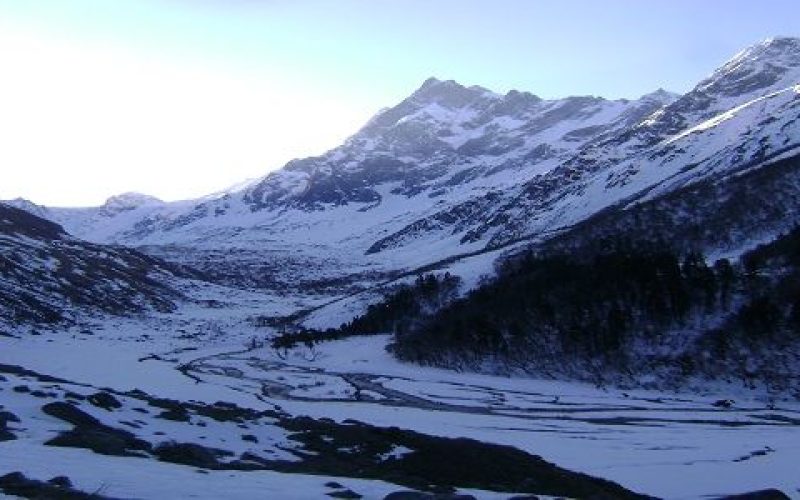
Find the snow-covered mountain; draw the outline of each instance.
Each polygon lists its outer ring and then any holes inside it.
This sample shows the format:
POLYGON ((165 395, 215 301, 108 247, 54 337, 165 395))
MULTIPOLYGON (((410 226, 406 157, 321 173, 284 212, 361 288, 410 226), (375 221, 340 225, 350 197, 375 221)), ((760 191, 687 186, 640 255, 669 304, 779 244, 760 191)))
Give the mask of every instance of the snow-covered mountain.
MULTIPOLYGON (((264 286, 299 286, 318 291, 341 291, 349 285, 358 286, 456 256, 559 233, 601 211, 623 211, 641 202, 673 193, 706 179, 738 175, 800 152, 800 39, 775 37, 742 51, 682 97, 659 90, 635 100, 608 100, 596 97, 572 97, 546 101, 530 93, 513 91, 502 96, 480 87, 465 87, 455 82, 430 79, 400 104, 380 112, 342 145, 320 156, 295 161, 238 191, 225 192, 199 200, 171 203, 130 195, 111 200, 102 207, 82 209, 45 209, 18 203, 64 225, 70 232, 92 241, 140 246, 157 255, 178 259, 240 283, 264 286)), ((782 214, 765 232, 785 226, 791 214, 782 214)))
POLYGON ((741 254, 800 221, 800 39, 776 38, 745 49, 682 97, 660 90, 631 101, 578 96, 548 101, 517 90, 504 95, 433 78, 402 102, 379 113, 342 145, 318 157, 296 160, 260 179, 195 200, 168 203, 136 192, 115 196, 98 208, 50 208, 19 199, 0 204, 0 495, 70 498, 251 498, 261 496, 281 498, 489 498, 784 498, 799 490, 796 471, 798 395, 798 229, 752 253, 741 254), (396 332, 345 337, 333 328, 365 312, 398 326, 398 310, 421 326, 420 317, 447 310, 454 301, 476 313, 445 323, 455 335, 419 360, 456 371, 399 361, 408 344, 409 328, 364 326, 359 333, 396 332), (674 247, 676 258, 654 262, 607 259, 604 268, 580 257, 616 238, 625 251, 627 234, 655 247, 674 247), (536 279, 521 263, 549 254, 575 258, 536 279), (413 287, 397 287, 385 303, 366 308, 403 280, 415 282, 426 301, 415 299, 413 287), (447 280, 416 279, 416 274, 444 268, 464 278, 447 280), (703 250, 708 258, 742 256, 739 262, 709 265, 686 249, 703 250), (497 266, 496 258, 530 247, 535 251, 497 266), (260 287, 248 290, 183 277, 260 287), (172 262, 201 267, 201 275, 172 262), (539 380, 508 375, 547 374, 539 380), (496 281, 479 278, 500 269, 496 281))
MULTIPOLYGON (((654 198, 716 174, 729 175, 741 170, 761 166, 779 157, 800 152, 800 131, 797 119, 800 112, 800 40, 779 38, 765 41, 740 53, 685 95, 660 109, 633 126, 585 146, 575 155, 546 172, 525 182, 521 189, 508 191, 505 203, 489 205, 492 214, 466 233, 466 241, 490 241, 490 245, 501 245, 515 239, 546 234, 567 228, 597 212, 615 205, 629 206, 633 201, 654 198)), ((381 243, 384 247, 402 242, 406 234, 400 233, 381 243)))
POLYGON ((169 285, 175 278, 169 265, 130 249, 88 243, 71 237, 59 225, 18 209, 0 203, 0 319, 4 327, 22 323, 52 323, 68 321, 88 312, 117 314, 139 312, 147 309, 165 311, 172 310, 181 294, 169 285))

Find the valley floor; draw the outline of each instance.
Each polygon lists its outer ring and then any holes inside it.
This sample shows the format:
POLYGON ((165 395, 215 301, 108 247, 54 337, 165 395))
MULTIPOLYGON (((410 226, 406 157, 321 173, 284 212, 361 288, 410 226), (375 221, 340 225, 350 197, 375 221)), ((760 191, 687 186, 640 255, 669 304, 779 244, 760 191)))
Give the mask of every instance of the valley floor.
MULTIPOLYGON (((466 374, 399 363, 385 351, 389 336, 359 337, 278 353, 269 348, 245 349, 249 339, 269 333, 248 323, 251 314, 281 314, 310 304, 288 304, 278 298, 197 285, 193 295, 220 302, 184 305, 177 313, 134 319, 106 319, 60 331, 14 332, 14 337, 0 337, 0 362, 69 381, 54 385, 24 374, 1 374, 0 411, 11 411, 21 421, 7 425, 18 439, 0 442, 0 476, 16 470, 40 481, 66 474, 80 490, 123 498, 234 497, 319 498, 332 491, 326 484, 334 481, 370 499, 405 488, 382 481, 264 471, 207 470, 133 457, 110 457, 82 449, 43 446, 44 442, 71 426, 39 411, 40 406, 71 391, 86 396, 102 388, 122 392, 137 389, 150 397, 209 404, 224 400, 242 407, 343 422, 350 419, 381 427, 398 427, 434 436, 463 437, 515 447, 566 468, 610 480, 639 493, 668 498, 696 498, 775 488, 800 499, 797 459, 800 454, 800 403, 782 401, 771 407, 743 393, 676 394, 596 388, 586 384, 466 374), (712 405, 715 400, 736 399, 730 409, 712 405)), ((104 423, 127 426, 136 433, 241 452, 256 451, 276 459, 293 460, 287 431, 262 418, 248 428, 210 419, 165 420, 147 417, 145 409, 133 410, 143 401, 124 396, 121 411, 91 413, 104 423), (244 433, 256 439, 239 439, 244 433)), ((509 498, 511 494, 464 490, 482 498, 509 498)))

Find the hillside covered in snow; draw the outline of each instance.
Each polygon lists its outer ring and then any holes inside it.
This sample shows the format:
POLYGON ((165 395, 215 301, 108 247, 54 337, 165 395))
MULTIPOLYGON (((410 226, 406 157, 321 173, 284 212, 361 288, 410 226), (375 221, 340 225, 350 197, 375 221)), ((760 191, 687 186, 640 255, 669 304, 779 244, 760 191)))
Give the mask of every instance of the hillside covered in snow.
POLYGON ((2 333, 9 335, 17 324, 47 324, 73 322, 84 312, 99 314, 126 314, 141 313, 148 310, 169 311, 175 309, 175 300, 181 300, 182 296, 173 286, 181 273, 178 267, 127 248, 88 243, 70 236, 58 225, 21 210, 0 203, 0 318, 3 322, 2 333))
MULTIPOLYGON (((113 198, 102 207, 71 209, 37 207, 20 199, 16 203, 63 225, 72 234, 91 241, 141 247, 155 255, 175 259, 212 272, 222 281, 259 287, 280 287, 335 296, 343 287, 352 292, 402 273, 460 255, 508 246, 522 240, 541 240, 563 231, 601 211, 620 212, 707 180, 735 180, 744 173, 768 169, 775 161, 797 154, 800 65, 800 40, 775 37, 742 51, 682 97, 659 90, 635 100, 611 101, 595 97, 572 97, 548 101, 526 92, 512 91, 503 96, 479 87, 465 87, 455 82, 430 79, 400 104, 382 111, 342 145, 319 157, 296 160, 237 191, 221 193, 202 199, 167 204, 143 195, 128 194, 113 198)), ((759 227, 754 239, 768 238, 788 228, 791 210, 759 227)), ((707 251, 737 251, 748 243, 737 237, 731 242, 710 242, 707 251)), ((780 181, 791 191, 790 178, 780 181)), ((789 191, 779 199, 792 198, 789 191)))
POLYGON ((22 199, 0 202, 0 492, 24 497, 99 498, 400 498, 584 498, 719 498, 751 491, 756 499, 796 497, 800 384, 800 289, 800 39, 779 36, 746 48, 681 96, 660 89, 633 100, 578 96, 550 99, 515 90, 502 94, 448 80, 428 79, 406 99, 379 112, 344 143, 320 156, 298 159, 254 181, 198 199, 168 202, 143 194, 122 193, 98 207, 57 208, 22 199))

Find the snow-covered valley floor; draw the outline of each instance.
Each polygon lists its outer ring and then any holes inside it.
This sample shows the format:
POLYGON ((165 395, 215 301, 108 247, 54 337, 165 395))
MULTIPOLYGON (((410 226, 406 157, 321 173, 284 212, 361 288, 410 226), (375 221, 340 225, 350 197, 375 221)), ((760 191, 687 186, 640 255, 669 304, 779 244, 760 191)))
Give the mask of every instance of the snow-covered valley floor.
MULTIPOLYGON (((218 301, 183 305, 176 313, 124 319, 102 319, 60 331, 12 332, 12 337, 0 336, 0 364, 23 367, 31 373, 0 373, 0 412, 11 412, 17 419, 6 424, 17 439, 0 442, 0 476, 18 470, 39 481, 65 474, 79 490, 126 498, 320 498, 335 490, 325 484, 335 482, 369 499, 406 488, 385 481, 273 471, 213 470, 128 456, 107 456, 84 449, 47 446, 43 444, 72 426, 41 409, 43 405, 71 398, 77 403, 102 390, 115 394, 119 407, 109 409, 83 404, 79 407, 104 425, 122 428, 149 442, 176 441, 291 462, 299 449, 278 417, 308 416, 340 423, 353 420, 374 426, 407 429, 431 436, 473 439, 517 448, 565 468, 610 480, 636 492, 664 498, 701 498, 773 488, 800 499, 800 403, 782 401, 771 406, 741 393, 677 394, 597 388, 586 384, 468 374, 399 363, 385 351, 389 336, 359 337, 278 353, 269 348, 246 349, 249 339, 270 334, 247 321, 254 314, 282 314, 309 304, 286 305, 285 299, 202 286, 193 295, 218 301), (212 405, 219 401, 261 413, 247 420, 211 418, 212 405), (159 397, 194 405, 191 412, 161 418, 153 414, 171 409, 159 397), (730 409, 712 405, 715 400, 736 399, 730 409)), ((512 494, 462 489, 480 498, 509 498, 512 494)), ((388 454, 407 453, 400 445, 388 454)))

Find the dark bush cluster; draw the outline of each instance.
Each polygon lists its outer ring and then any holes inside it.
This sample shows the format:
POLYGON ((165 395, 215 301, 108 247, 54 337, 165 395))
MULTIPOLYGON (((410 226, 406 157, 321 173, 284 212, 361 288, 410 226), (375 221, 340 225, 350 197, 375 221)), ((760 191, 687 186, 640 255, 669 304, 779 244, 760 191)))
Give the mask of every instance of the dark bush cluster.
POLYGON ((699 253, 690 253, 682 258, 668 250, 651 247, 620 247, 588 257, 563 255, 543 256, 531 253, 512 260, 502 266, 497 279, 445 308, 415 329, 398 333, 395 348, 401 358, 424 361, 431 354, 450 349, 489 354, 512 354, 515 350, 540 347, 546 351, 595 356, 613 353, 621 349, 632 334, 654 335, 665 328, 680 324, 695 314, 706 314, 728 306, 738 277, 729 261, 721 260, 709 267, 699 253))
POLYGON ((352 336, 371 335, 392 332, 396 333, 409 331, 420 320, 434 314, 445 305, 456 298, 461 279, 446 272, 443 276, 432 275, 420 275, 413 284, 400 286, 385 297, 383 301, 369 306, 364 314, 338 327, 325 330, 305 329, 283 334, 271 340, 271 347, 281 352, 302 345, 311 348, 318 342, 339 339, 352 336))
POLYGON ((699 251, 677 252, 667 244, 619 239, 592 242, 570 252, 524 253, 499 264, 497 278, 457 300, 458 280, 449 276, 444 278, 424 277, 411 286, 401 288, 361 316, 327 335, 394 333, 395 341, 391 348, 399 358, 422 363, 453 365, 466 360, 472 367, 488 359, 498 359, 511 368, 536 369, 542 359, 560 363, 570 359, 620 362, 635 356, 634 344, 644 342, 657 345, 666 333, 694 329, 701 339, 705 335, 724 347, 734 342, 753 344, 775 337, 799 339, 800 327, 800 228, 748 253, 735 263, 722 258, 710 264, 699 251))

